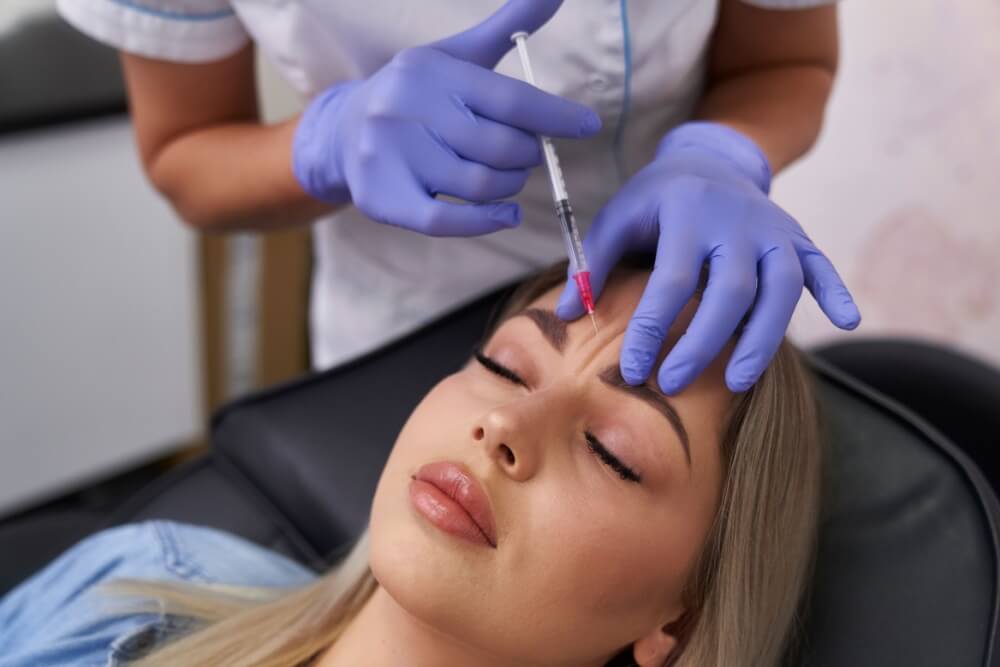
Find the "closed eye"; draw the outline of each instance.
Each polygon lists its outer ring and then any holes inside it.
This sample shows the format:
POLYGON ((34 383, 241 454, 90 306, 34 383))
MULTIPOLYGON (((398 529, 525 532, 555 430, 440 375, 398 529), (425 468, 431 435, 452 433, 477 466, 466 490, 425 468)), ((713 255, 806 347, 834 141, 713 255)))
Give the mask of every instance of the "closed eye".
POLYGON ((624 464, 613 454, 591 433, 585 431, 584 435, 589 449, 603 462, 619 475, 624 480, 636 483, 641 483, 641 476, 633 470, 624 464))
POLYGON ((498 363, 485 355, 479 351, 475 351, 475 359, 484 367, 491 372, 510 381, 523 387, 528 388, 527 383, 514 371, 498 363))
MULTIPOLYGON (((641 476, 632 469, 624 464, 612 453, 590 432, 584 432, 585 439, 589 450, 602 462, 609 467, 624 480, 635 483, 641 483, 641 476)), ((525 381, 514 371, 502 365, 479 351, 475 351, 475 358, 485 369, 511 382, 527 388, 525 381)))

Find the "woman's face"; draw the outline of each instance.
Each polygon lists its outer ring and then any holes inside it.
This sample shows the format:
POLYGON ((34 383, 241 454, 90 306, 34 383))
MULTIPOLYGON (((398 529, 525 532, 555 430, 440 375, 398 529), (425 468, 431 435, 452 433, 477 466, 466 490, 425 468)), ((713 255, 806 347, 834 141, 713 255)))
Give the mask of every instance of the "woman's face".
MULTIPOLYGON (((430 390, 400 433, 376 490, 370 527, 372 571, 384 589, 407 612, 457 640, 514 663, 599 664, 618 649, 662 628, 684 612, 681 593, 715 515, 720 485, 719 441, 721 425, 731 397, 724 385, 725 352, 687 390, 667 400, 652 383, 640 388, 628 388, 617 371, 623 333, 649 275, 643 272, 619 273, 600 298, 598 335, 587 318, 565 325, 552 313, 560 290, 552 290, 503 324, 482 350, 485 359, 475 359, 430 390), (480 484, 493 518, 485 536, 458 505, 475 503, 466 488, 480 484)), ((676 322, 663 352, 670 348, 691 317, 692 303, 676 322)))

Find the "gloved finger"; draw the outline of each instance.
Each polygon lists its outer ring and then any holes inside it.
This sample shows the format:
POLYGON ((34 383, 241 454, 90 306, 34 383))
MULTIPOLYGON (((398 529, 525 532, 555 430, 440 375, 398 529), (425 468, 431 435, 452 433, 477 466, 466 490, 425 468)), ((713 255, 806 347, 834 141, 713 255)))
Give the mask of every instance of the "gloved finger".
POLYGON ((656 263, 624 335, 620 360, 620 370, 623 378, 631 385, 644 383, 651 373, 674 320, 696 291, 703 261, 703 255, 694 237, 687 234, 682 227, 661 231, 657 252, 656 263))
POLYGON ((376 188, 360 188, 353 200, 358 209, 377 222, 405 228, 431 236, 471 237, 486 234, 518 226, 521 221, 521 208, 514 202, 493 202, 481 204, 460 204, 437 200, 431 197, 403 164, 391 166, 386 173, 375 175, 375 180, 380 177, 388 178, 387 173, 396 172, 390 181, 397 185, 393 196, 386 196, 376 188))
POLYGON ((528 169, 540 165, 542 160, 542 152, 537 136, 474 114, 466 107, 460 104, 462 118, 454 118, 435 126, 445 142, 459 155, 467 160, 480 163, 496 169, 528 169))
POLYGON ((561 6, 563 0, 509 0, 502 7, 479 24, 452 36, 429 45, 454 57, 474 64, 487 69, 493 69, 506 53, 514 46, 510 39, 512 34, 522 31, 529 33, 533 33, 550 19, 561 6))
MULTIPOLYGON (((631 210, 635 207, 628 198, 619 195, 611 198, 597 214, 583 241, 584 253, 589 263, 591 287, 594 300, 598 300, 610 273, 622 256, 631 249, 627 229, 634 219, 631 210)), ((574 320, 582 316, 585 312, 578 288, 571 276, 572 264, 568 269, 567 282, 555 309, 556 315, 565 320, 574 320)), ((650 245, 655 244, 655 236, 650 241, 650 245)))
POLYGON ((523 81, 492 72, 461 61, 453 60, 451 66, 453 79, 460 83, 459 94, 462 102, 478 115, 530 133, 553 137, 572 138, 588 137, 597 133, 601 127, 600 117, 588 107, 565 98, 545 92, 523 81))
POLYGON ((436 237, 466 237, 477 236, 515 227, 521 223, 521 208, 514 202, 494 202, 482 204, 461 204, 437 200, 428 197, 412 214, 414 224, 411 228, 426 235, 436 237))
POLYGON ((858 326, 861 320, 861 315, 849 291, 833 265, 823 253, 810 244, 798 250, 804 277, 805 284, 823 311, 834 325, 841 329, 852 330, 858 326))
POLYGON ((753 309, 736 346, 726 369, 726 384, 734 392, 744 392, 753 385, 770 362, 781 343, 802 292, 803 276, 797 255, 791 247, 777 247, 763 255, 758 264, 759 284, 753 309))
POLYGON ((436 160, 433 168, 429 173, 418 175, 429 192, 449 195, 472 202, 488 202, 511 197, 522 190, 529 176, 529 172, 524 169, 498 170, 478 163, 464 160, 452 153, 447 160, 436 160))
POLYGON ((711 255, 708 282, 694 316, 685 333, 666 357, 658 373, 659 386, 665 394, 674 394, 689 384, 716 357, 733 334, 741 320, 753 303, 757 287, 757 258, 751 247, 739 245, 719 246, 711 255))

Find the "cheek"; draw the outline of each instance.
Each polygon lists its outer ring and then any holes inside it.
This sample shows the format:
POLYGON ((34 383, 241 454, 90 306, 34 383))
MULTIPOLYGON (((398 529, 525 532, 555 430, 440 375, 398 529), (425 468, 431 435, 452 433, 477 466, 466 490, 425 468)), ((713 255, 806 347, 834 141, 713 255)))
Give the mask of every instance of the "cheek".
POLYGON ((628 489, 617 492, 593 488, 586 493, 570 488, 563 494, 537 499, 531 506, 534 517, 523 534, 530 540, 524 562, 513 563, 513 571, 531 579, 521 582, 533 591, 533 597, 559 609, 564 618, 573 620, 568 627, 585 628, 613 644, 615 640, 630 641, 661 619, 664 612, 680 604, 681 594, 703 533, 660 503, 651 510, 649 502, 629 502, 621 499, 628 489))

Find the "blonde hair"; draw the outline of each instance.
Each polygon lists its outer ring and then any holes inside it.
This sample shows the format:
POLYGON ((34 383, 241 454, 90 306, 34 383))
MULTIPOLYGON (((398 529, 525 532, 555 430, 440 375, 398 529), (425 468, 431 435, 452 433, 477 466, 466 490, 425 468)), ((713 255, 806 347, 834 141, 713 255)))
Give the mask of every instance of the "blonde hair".
MULTIPOLYGON (((798 614, 811 572, 817 523, 821 458, 816 411, 812 391, 796 350, 784 341, 764 374, 750 390, 734 398, 720 439, 723 473, 718 512, 683 595, 687 611, 670 629, 680 640, 668 664, 672 667, 778 666, 797 633, 798 614)), ((342 564, 303 588, 288 590, 238 589, 140 581, 120 581, 107 585, 112 592, 147 601, 145 607, 203 622, 203 627, 140 660, 139 667, 250 665, 264 667, 300 667, 336 641, 378 586, 369 568, 367 538, 365 533, 342 564)), ((565 279, 565 264, 553 267, 520 287, 508 301, 497 322, 501 322, 565 279)), ((630 266, 649 270, 648 259, 630 266)), ((632 649, 625 646, 618 658, 632 649)))

